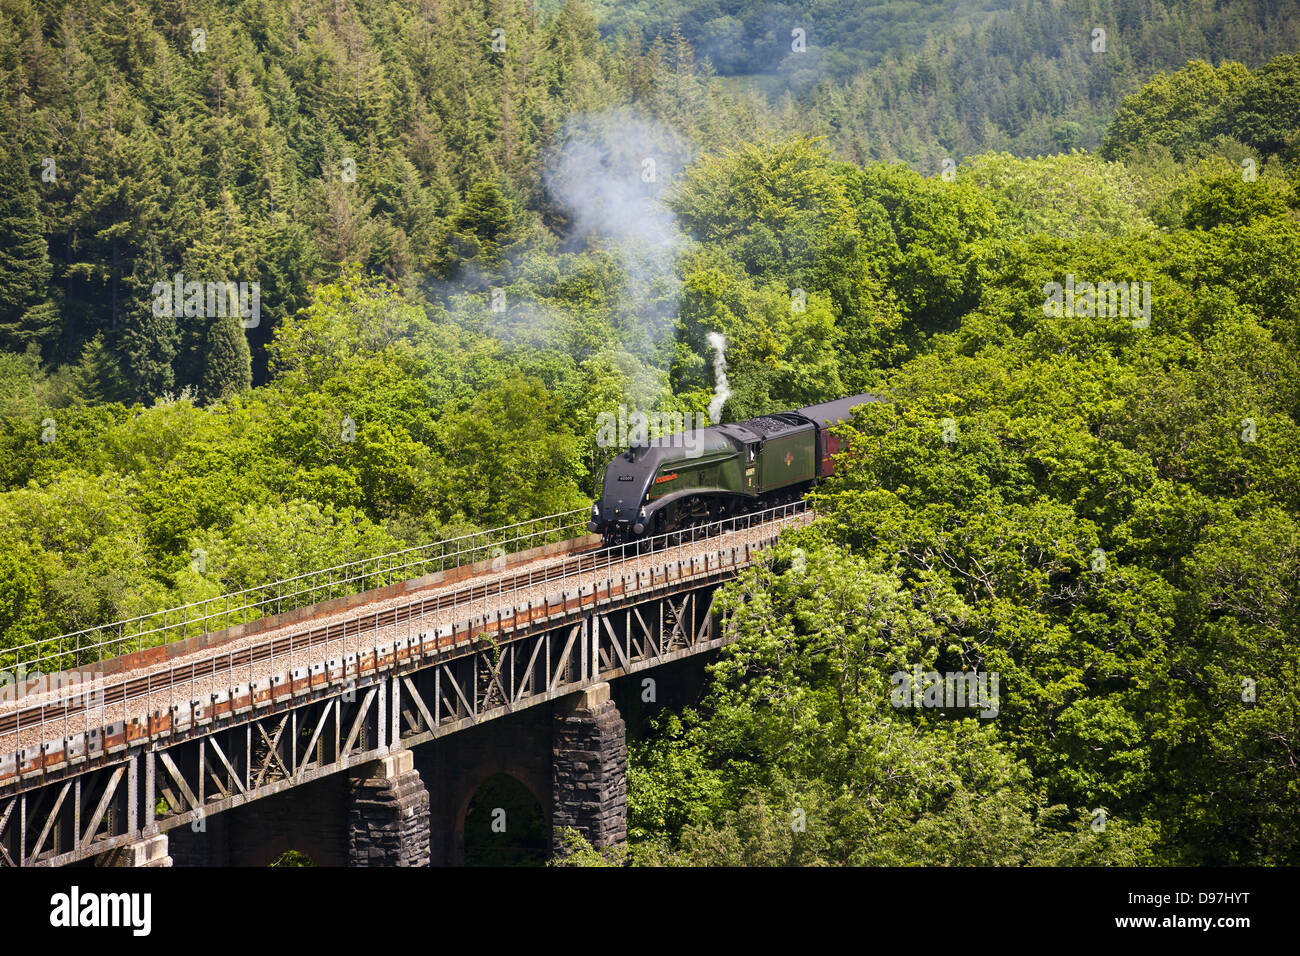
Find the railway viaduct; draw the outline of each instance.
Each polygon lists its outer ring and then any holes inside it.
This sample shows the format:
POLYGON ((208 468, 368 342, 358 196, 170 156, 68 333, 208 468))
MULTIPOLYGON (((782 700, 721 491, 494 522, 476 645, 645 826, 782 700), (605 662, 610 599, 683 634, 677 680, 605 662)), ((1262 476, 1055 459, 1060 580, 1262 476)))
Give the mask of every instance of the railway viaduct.
POLYGON ((336 568, 0 654, 0 667, 55 676, 20 679, 0 701, 0 866, 103 865, 113 866, 264 865, 291 849, 322 865, 413 866, 503 861, 545 858, 571 827, 599 848, 626 840, 626 712, 671 694, 694 658, 721 647, 728 639, 711 608, 715 591, 775 542, 780 529, 812 519, 806 504, 798 503, 711 526, 691 536, 605 550, 581 532, 585 510, 336 568))

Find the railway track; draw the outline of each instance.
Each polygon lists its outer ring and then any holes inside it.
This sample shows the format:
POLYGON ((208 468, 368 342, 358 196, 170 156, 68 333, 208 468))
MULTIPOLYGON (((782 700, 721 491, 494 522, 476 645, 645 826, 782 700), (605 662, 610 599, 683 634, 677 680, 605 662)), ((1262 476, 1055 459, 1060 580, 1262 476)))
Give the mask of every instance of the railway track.
MULTIPOLYGON (((409 622, 464 604, 472 604, 495 595, 503 596, 518 587, 514 580, 507 589, 500 579, 492 584, 474 585, 378 612, 368 617, 359 617, 273 639, 254 646, 173 667, 166 671, 120 681, 97 690, 94 709, 167 690, 172 687, 294 653, 316 646, 409 622)), ((91 708, 84 701, 84 694, 73 692, 82 702, 66 700, 56 704, 46 704, 0 715, 0 735, 16 732, 22 727, 78 715, 91 708)), ((605 549, 598 548, 574 555, 564 562, 523 574, 528 586, 542 585, 614 564, 612 560, 601 562, 599 556, 605 549), (575 557, 576 567, 567 563, 575 557)))
MULTIPOLYGON (((564 559, 499 577, 490 581, 438 593, 395 606, 317 627, 296 631, 253 644, 216 653, 109 683, 94 684, 93 701, 74 685, 60 692, 59 699, 0 712, 0 739, 45 724, 63 722, 91 711, 107 712, 111 706, 170 692, 175 688, 191 686, 204 679, 232 673, 274 659, 292 660, 300 652, 378 631, 418 621, 439 620, 442 613, 461 606, 471 610, 481 601, 485 614, 493 597, 503 602, 509 595, 620 565, 650 555, 682 548, 697 540, 718 541, 727 534, 756 531, 785 524, 790 515, 751 525, 734 518, 711 534, 678 533, 657 547, 636 546, 598 547, 565 555, 564 559)), ((487 628, 487 622, 471 634, 482 634, 487 628)))

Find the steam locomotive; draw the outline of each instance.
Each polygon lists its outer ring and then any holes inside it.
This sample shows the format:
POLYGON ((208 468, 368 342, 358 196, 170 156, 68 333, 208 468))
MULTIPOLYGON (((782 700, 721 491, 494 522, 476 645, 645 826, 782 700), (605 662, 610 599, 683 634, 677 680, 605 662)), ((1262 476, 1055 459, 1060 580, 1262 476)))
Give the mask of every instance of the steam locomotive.
POLYGON ((593 505, 589 532, 602 535, 607 545, 679 530, 799 499, 814 483, 833 474, 833 455, 842 449, 829 428, 848 419, 853 407, 884 399, 868 393, 735 423, 717 425, 636 444, 610 462, 605 471, 600 499, 593 505))

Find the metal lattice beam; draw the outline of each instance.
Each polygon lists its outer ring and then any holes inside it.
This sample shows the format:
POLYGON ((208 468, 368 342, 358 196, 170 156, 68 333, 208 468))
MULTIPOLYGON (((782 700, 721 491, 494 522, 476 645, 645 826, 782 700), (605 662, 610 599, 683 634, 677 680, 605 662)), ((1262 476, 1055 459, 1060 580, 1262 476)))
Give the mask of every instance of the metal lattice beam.
POLYGON ((712 624, 712 599, 718 585, 752 560, 751 546, 642 571, 534 605, 508 608, 412 637, 313 666, 309 680, 292 674, 263 696, 237 708, 235 691, 189 711, 164 734, 115 751, 92 741, 62 767, 20 780, 18 792, 0 793, 0 866, 58 865, 100 853, 140 837, 144 831, 165 831, 377 758, 394 746, 411 746, 559 697, 595 682, 627 675, 723 645, 712 624), (166 810, 155 813, 158 795, 166 799, 166 810), (298 728, 312 729, 303 744, 298 728))

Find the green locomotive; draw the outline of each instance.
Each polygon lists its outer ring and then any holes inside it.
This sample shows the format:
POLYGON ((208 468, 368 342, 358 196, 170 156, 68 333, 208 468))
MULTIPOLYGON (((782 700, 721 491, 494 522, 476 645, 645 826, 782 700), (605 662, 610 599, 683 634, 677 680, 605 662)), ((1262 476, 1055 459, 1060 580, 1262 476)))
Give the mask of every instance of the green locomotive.
POLYGON ((841 449, 830 428, 848 418, 854 406, 884 400, 875 395, 861 394, 818 405, 651 440, 618 455, 606 468, 601 497, 593 506, 589 530, 602 535, 608 544, 669 532, 790 501, 800 498, 814 483, 833 474, 833 455, 841 449))

